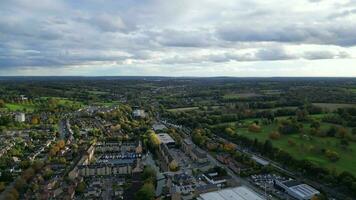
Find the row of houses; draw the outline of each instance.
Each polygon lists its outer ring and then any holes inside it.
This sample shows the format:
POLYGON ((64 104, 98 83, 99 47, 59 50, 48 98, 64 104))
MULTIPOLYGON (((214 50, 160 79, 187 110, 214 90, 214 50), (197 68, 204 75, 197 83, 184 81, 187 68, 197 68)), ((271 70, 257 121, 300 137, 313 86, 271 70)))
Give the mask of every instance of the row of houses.
POLYGON ((188 139, 184 139, 182 144, 182 148, 185 153, 190 156, 192 160, 197 162, 198 163, 204 163, 208 162, 208 160, 206 152, 201 149, 195 145, 192 141, 188 139))
POLYGON ((124 164, 100 164, 86 165, 82 165, 78 167, 79 171, 79 174, 84 177, 93 176, 102 176, 121 175, 125 175, 132 174, 133 170, 133 167, 136 166, 136 163, 126 163, 124 164))

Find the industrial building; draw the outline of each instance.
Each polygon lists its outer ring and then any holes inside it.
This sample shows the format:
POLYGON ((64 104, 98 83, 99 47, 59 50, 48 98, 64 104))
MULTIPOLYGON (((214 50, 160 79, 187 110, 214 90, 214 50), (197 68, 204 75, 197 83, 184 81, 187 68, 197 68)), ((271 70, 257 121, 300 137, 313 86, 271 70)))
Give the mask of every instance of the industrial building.
POLYGON ((320 192, 312 187, 306 184, 303 184, 299 182, 294 180, 280 181, 276 180, 274 183, 276 188, 278 188, 286 192, 293 197, 299 200, 309 200, 314 196, 320 194, 320 192))
POLYGON ((173 146, 175 145, 175 141, 174 140, 169 134, 165 133, 161 133, 157 134, 157 135, 161 143, 166 144, 168 146, 173 146))
POLYGON ((244 186, 239 186, 241 187, 230 188, 217 191, 200 194, 198 198, 196 199, 201 200, 265 200, 256 193, 248 188, 244 186))

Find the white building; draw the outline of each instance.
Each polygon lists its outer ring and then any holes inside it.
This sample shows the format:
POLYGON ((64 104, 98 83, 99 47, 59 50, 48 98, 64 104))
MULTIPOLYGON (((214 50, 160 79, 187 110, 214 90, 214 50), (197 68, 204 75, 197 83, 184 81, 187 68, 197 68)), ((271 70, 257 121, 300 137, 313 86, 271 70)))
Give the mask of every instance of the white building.
POLYGON ((146 116, 146 114, 144 110, 143 110, 138 109, 134 110, 132 114, 133 114, 133 117, 138 118, 145 118, 146 116))
POLYGON ((312 187, 306 184, 302 184, 297 181, 293 180, 289 180, 287 181, 282 181, 284 182, 279 181, 275 181, 275 184, 279 187, 283 189, 285 191, 290 195, 295 198, 299 200, 309 200, 314 196, 320 194, 320 192, 312 187))
POLYGON ((256 193, 250 189, 244 186, 239 186, 241 187, 230 188, 212 192, 205 193, 200 195, 197 199, 200 200, 265 200, 256 193))
POLYGON ((17 113, 15 116, 15 120, 18 122, 25 122, 25 114, 23 113, 17 113))

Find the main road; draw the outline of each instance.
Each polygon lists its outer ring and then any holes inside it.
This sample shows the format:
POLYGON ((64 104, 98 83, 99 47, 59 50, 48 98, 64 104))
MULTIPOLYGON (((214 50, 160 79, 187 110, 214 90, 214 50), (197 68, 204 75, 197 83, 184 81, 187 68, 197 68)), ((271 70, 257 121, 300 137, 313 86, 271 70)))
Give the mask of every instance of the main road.
MULTIPOLYGON (((209 152, 204 149, 202 149, 207 155, 207 157, 211 163, 222 168, 226 170, 227 174, 236 182, 251 189, 260 195, 261 198, 267 199, 271 199, 273 200, 277 198, 275 198, 270 196, 268 197, 267 198, 265 192, 255 186, 245 179, 238 176, 229 168, 224 164, 221 163, 212 156, 209 152)), ((183 131, 186 136, 186 139, 190 140, 192 143, 190 131, 188 128, 180 127, 181 131, 183 131)), ((164 124, 168 127, 173 127, 171 126, 178 127, 164 121, 160 120, 159 121, 164 124)))

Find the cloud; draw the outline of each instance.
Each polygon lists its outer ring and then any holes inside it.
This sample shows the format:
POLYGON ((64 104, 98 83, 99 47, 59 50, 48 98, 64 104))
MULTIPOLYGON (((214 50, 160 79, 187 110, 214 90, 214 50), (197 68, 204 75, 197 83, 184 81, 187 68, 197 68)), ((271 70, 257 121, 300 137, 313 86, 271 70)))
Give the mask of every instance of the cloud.
MULTIPOLYGON (((3 15, 0 19, 0 74, 10 70, 19 73, 25 69, 29 72, 32 68, 37 73, 40 69, 50 71, 51 69, 66 70, 72 68, 80 72, 81 67, 86 70, 92 65, 93 73, 107 66, 112 70, 125 71, 125 68, 134 67, 126 70, 133 74, 133 69, 141 69, 137 72, 149 72, 152 67, 156 73, 171 66, 180 67, 186 72, 190 66, 193 71, 207 66, 219 68, 238 63, 251 63, 258 62, 271 63, 304 60, 307 64, 325 59, 342 60, 355 58, 356 50, 356 38, 354 32, 356 26, 355 5, 346 0, 314 1, 305 0, 296 2, 273 0, 268 3, 246 0, 228 0, 224 1, 206 0, 191 1, 187 0, 124 0, 103 2, 98 0, 83 1, 45 0, 37 4, 29 0, 15 0, 11 1, 0 1, 0 11, 3 15)), ((214 74, 214 69, 208 71, 214 74)))
POLYGON ((350 56, 347 52, 343 52, 343 51, 335 53, 330 51, 316 51, 308 52, 310 51, 306 52, 305 52, 303 57, 306 59, 314 60, 323 59, 328 59, 345 58, 349 58, 350 56))

